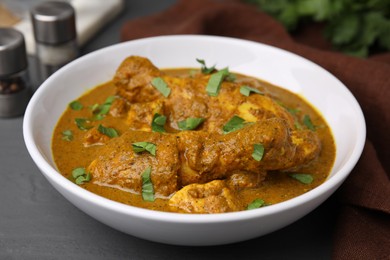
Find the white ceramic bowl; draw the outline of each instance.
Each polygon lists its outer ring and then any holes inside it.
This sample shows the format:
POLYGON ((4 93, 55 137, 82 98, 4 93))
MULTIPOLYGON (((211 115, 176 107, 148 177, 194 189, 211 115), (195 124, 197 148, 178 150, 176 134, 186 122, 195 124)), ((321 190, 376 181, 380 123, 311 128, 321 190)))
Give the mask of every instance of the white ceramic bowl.
POLYGON ((111 46, 84 56, 62 68, 43 83, 32 98, 26 110, 23 127, 25 142, 29 152, 34 161, 48 181, 66 198, 77 207, 94 218, 116 229, 141 238, 164 243, 183 245, 216 245, 242 241, 263 235, 281 228, 299 219, 322 203, 340 186, 358 161, 365 143, 365 123, 361 109, 353 96, 339 80, 317 65, 303 58, 280 49, 249 41, 222 37, 185 35, 187 36, 166 36, 141 39, 111 46), (123 59, 130 55, 138 55, 148 57, 159 68, 178 67, 200 67, 195 58, 205 59, 208 65, 217 64, 217 68, 229 67, 230 71, 257 77, 300 94, 312 103, 323 115, 332 129, 336 141, 337 157, 329 178, 320 186, 296 198, 277 204, 255 210, 221 214, 195 215, 159 212, 134 207, 115 202, 94 194, 78 186, 62 176, 56 169, 51 152, 51 136, 56 123, 68 104, 91 88, 112 78, 116 69, 123 59))

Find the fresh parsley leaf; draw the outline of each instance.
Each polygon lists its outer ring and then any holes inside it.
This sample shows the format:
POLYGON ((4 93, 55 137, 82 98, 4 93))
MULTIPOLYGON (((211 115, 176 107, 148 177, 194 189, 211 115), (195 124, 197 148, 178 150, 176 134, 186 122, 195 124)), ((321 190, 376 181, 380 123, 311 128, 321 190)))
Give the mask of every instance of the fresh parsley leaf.
POLYGON ((263 157, 264 153, 264 146, 261 144, 254 144, 254 150, 252 154, 252 157, 257 161, 261 161, 263 157))
POLYGON ((111 138, 116 137, 118 137, 119 136, 117 132, 114 128, 104 127, 103 125, 99 124, 98 129, 99 132, 111 138))
POLYGON ((296 30, 302 25, 312 21, 321 22, 325 25, 325 37, 330 40, 334 48, 346 54, 361 57, 365 57, 372 53, 380 52, 390 50, 390 18, 389 14, 390 6, 390 2, 377 0, 364 1, 342 0, 338 1, 330 0, 293 0, 295 1, 281 0, 270 1, 262 0, 244 0, 255 5, 278 20, 290 31, 296 30))
POLYGON ((289 176, 295 179, 304 184, 308 184, 312 183, 313 179, 312 175, 308 174, 300 173, 292 173, 290 174, 289 175, 289 176))
POLYGON ((254 200, 249 204, 248 203, 247 210, 249 210, 256 209, 261 207, 265 205, 265 204, 264 200, 258 198, 254 200))
POLYGON ((76 184, 80 185, 91 180, 91 174, 88 172, 86 172, 85 168, 79 167, 80 168, 75 168, 72 172, 72 176, 76 184))
POLYGON ((104 103, 100 105, 98 104, 94 104, 91 108, 94 115, 94 120, 101 120, 107 115, 110 110, 112 104, 116 98, 116 96, 108 96, 104 103))
POLYGON ((85 131, 93 127, 93 126, 89 124, 91 122, 87 119, 83 118, 75 118, 75 122, 78 128, 81 130, 85 131))
POLYGON ((290 114, 295 115, 296 115, 302 111, 298 108, 287 108, 286 106, 286 109, 290 114))
POLYGON ((148 142, 137 142, 132 144, 133 150, 134 152, 139 153, 144 151, 148 151, 151 154, 155 156, 156 154, 156 145, 152 143, 148 142))
POLYGON ((358 15, 354 14, 349 14, 344 16, 337 18, 338 20, 337 24, 335 23, 331 23, 335 27, 328 26, 326 31, 325 32, 328 37, 332 42, 333 44, 338 45, 342 45, 352 41, 357 34, 360 33, 360 20, 358 15))
POLYGON ((75 179, 75 183, 79 185, 84 184, 82 183, 89 182, 91 179, 91 175, 92 174, 88 173, 84 176, 83 174, 83 176, 79 176, 79 177, 75 179))
POLYGON ((155 77, 151 82, 154 87, 162 94, 163 94, 164 97, 168 97, 171 91, 171 90, 168 86, 166 82, 160 77, 155 77))
POLYGON ((236 75, 230 72, 229 72, 227 76, 225 78, 226 81, 233 82, 237 79, 236 75))
POLYGON ((312 131, 315 131, 316 129, 316 128, 313 124, 309 115, 304 115, 303 120, 304 125, 309 129, 312 131))
POLYGON ((143 200, 152 202, 155 200, 154 193, 154 189, 153 185, 151 181, 151 168, 149 165, 149 167, 145 169, 145 171, 141 174, 142 182, 142 196, 143 200))
POLYGON ((159 132, 161 133, 166 132, 164 128, 164 126, 166 122, 166 116, 155 113, 153 118, 152 121, 151 127, 153 132, 159 132))
POLYGON ((182 121, 179 121, 178 124, 179 129, 184 130, 192 130, 196 129, 199 125, 205 121, 205 119, 203 118, 188 118, 182 121))
POLYGON ((229 72, 227 68, 225 68, 211 75, 209 79, 208 83, 206 87, 206 91, 209 96, 217 96, 220 90, 220 87, 223 81, 229 74, 229 72))
POLYGON ((245 96, 250 96, 250 94, 251 92, 259 94, 264 95, 264 93, 257 89, 247 86, 241 86, 240 89, 240 93, 245 96))
POLYGON ((212 73, 215 69, 215 65, 211 67, 208 68, 206 65, 205 61, 201 59, 196 59, 196 61, 202 65, 201 68, 201 72, 204 74, 208 74, 212 73))
POLYGON ((73 139, 73 134, 71 130, 66 130, 62 132, 62 139, 66 141, 72 141, 73 139))
POLYGON ((295 129, 300 130, 302 129, 302 126, 298 120, 295 120, 294 123, 295 129))
POLYGON ((224 134, 226 134, 240 129, 244 127, 245 125, 245 120, 240 117, 235 115, 223 126, 223 130, 224 134))
POLYGON ((84 107, 83 106, 79 101, 75 100, 76 101, 71 101, 73 102, 69 103, 69 107, 73 110, 79 111, 80 110, 84 107))
POLYGON ((75 179, 80 176, 86 174, 85 168, 79 167, 80 168, 75 168, 72 172, 72 177, 75 179))

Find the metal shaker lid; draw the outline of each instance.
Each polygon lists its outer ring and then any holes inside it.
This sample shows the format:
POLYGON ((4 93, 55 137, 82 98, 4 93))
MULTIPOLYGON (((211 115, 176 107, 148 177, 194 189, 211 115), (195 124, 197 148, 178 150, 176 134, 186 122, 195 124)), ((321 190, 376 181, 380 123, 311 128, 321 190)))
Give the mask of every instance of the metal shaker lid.
POLYGON ((47 1, 49 2, 44 2, 36 6, 31 9, 31 17, 34 30, 34 35, 36 41, 41 43, 55 45, 67 42, 76 38, 75 13, 74 9, 69 3, 57 1, 47 1))
POLYGON ((11 28, 0 28, 0 76, 10 75, 23 70, 27 67, 27 62, 25 44, 24 38, 23 34, 16 30, 11 28))

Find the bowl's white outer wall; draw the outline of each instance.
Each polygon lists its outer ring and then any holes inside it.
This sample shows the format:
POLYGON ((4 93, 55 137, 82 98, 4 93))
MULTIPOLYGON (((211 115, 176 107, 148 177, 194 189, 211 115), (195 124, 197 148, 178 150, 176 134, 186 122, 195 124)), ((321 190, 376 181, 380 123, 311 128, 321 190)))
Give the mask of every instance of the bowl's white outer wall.
POLYGON ((112 227, 132 235, 159 242, 184 245, 214 245, 236 242, 260 236, 281 228, 295 221, 315 208, 331 195, 343 182, 357 162, 364 146, 366 132, 364 118, 360 107, 354 97, 341 82, 325 70, 311 62, 294 54, 269 46, 248 41, 224 37, 185 35, 183 36, 165 36, 142 39, 119 44, 88 54, 65 66, 44 82, 31 99, 25 114, 23 129, 26 146, 30 154, 42 173, 59 192, 80 209, 96 219, 112 227), (331 175, 325 183, 310 192, 285 202, 256 210, 222 214, 204 215, 187 215, 152 211, 124 205, 104 198, 89 192, 69 181, 56 171, 51 152, 51 136, 56 123, 69 102, 77 98, 88 90, 111 79, 122 60, 129 55, 147 56, 159 68, 178 67, 200 67, 195 58, 205 59, 207 65, 217 64, 217 68, 229 67, 230 71, 257 77, 290 90, 303 96, 313 104, 323 115, 332 129, 336 141, 337 157, 331 175))

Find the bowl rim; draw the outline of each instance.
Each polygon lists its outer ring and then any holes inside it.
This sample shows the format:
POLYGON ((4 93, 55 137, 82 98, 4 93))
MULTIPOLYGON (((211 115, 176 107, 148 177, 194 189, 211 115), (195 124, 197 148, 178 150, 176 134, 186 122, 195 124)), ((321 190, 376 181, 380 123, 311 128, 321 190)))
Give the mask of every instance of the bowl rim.
POLYGON ((361 155, 365 144, 366 132, 366 128, 364 116, 361 108, 356 99, 348 88, 332 74, 317 64, 303 57, 289 51, 265 44, 248 40, 222 36, 196 35, 186 34, 188 35, 170 35, 149 37, 116 44, 96 50, 81 57, 64 66, 47 79, 37 90, 30 100, 25 113, 23 123, 23 135, 27 149, 36 165, 48 180, 54 182, 65 189, 72 194, 97 206, 123 214, 132 216, 161 222, 190 223, 215 223, 240 221, 259 217, 279 213, 309 202, 335 188, 338 188, 355 166, 361 155), (136 43, 146 43, 150 41, 160 40, 168 40, 172 41, 183 40, 191 40, 191 38, 205 40, 212 40, 233 41, 243 44, 255 44, 263 47, 272 49, 305 61, 329 74, 339 82, 350 99, 359 119, 360 129, 360 137, 356 142, 348 161, 342 166, 336 174, 317 187, 301 195, 280 203, 254 210, 250 210, 215 214, 188 214, 158 211, 141 208, 125 204, 108 199, 87 190, 75 184, 63 176, 53 167, 48 163, 40 151, 37 144, 32 135, 32 126, 34 115, 34 108, 52 82, 56 80, 56 76, 69 68, 75 64, 91 58, 97 53, 109 52, 114 49, 126 45, 130 45, 136 43))

